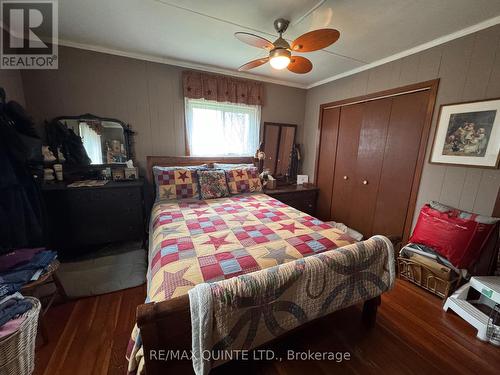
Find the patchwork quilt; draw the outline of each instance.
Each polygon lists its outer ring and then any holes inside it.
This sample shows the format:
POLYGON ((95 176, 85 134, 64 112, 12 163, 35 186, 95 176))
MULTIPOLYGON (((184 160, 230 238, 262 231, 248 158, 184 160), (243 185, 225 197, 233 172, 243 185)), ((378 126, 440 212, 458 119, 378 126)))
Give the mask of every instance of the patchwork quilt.
MULTIPOLYGON (((354 243, 353 239, 339 230, 311 216, 286 205, 275 199, 261 193, 256 193, 209 200, 158 201, 152 209, 151 220, 147 302, 157 302, 184 295, 198 283, 219 281, 278 265, 301 258, 354 243)), ((140 345, 137 328, 135 328, 128 348, 129 371, 134 373, 139 365, 140 345)))

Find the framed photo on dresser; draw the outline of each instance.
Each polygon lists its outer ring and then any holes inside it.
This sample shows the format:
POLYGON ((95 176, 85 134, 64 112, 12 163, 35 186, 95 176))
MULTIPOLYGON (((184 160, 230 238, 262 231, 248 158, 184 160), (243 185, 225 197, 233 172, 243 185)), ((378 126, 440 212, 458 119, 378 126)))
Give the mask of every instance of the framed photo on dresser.
POLYGON ((430 163, 458 165, 485 168, 498 168, 500 156, 500 98, 480 101, 441 105, 432 150, 430 163))

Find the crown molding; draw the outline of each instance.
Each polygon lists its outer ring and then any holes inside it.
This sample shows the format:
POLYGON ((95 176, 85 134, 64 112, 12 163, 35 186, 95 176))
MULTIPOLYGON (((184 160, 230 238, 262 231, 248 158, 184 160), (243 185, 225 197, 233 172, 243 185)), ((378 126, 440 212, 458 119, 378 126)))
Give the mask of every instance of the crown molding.
POLYGON ((500 16, 498 16, 479 23, 433 40, 409 49, 359 67, 330 77, 316 82, 306 86, 306 89, 310 89, 351 75, 394 61, 408 56, 462 37, 496 25, 500 23, 500 16))
POLYGON ((222 68, 170 58, 161 57, 138 53, 128 52, 102 46, 75 42, 63 39, 59 39, 59 45, 114 55, 146 61, 177 66, 214 73, 227 75, 235 77, 248 79, 303 89, 309 89, 353 75, 373 68, 414 54, 479 31, 495 25, 500 24, 500 16, 498 16, 441 37, 406 50, 347 71, 307 85, 283 80, 275 79, 254 74, 244 73, 222 68))
POLYGON ((170 58, 161 57, 145 54, 129 52, 101 46, 76 42, 59 38, 58 45, 97 52, 151 62, 177 66, 191 69, 200 70, 212 73, 228 75, 235 77, 282 85, 296 88, 305 89, 307 85, 283 80, 275 79, 247 73, 243 73, 213 66, 196 63, 170 58))

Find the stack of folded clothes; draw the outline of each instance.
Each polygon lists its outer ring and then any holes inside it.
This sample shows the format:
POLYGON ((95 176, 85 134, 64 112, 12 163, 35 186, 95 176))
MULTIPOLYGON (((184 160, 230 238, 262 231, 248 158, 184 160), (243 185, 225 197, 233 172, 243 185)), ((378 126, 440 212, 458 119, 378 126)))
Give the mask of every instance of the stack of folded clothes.
POLYGON ((25 318, 21 316, 33 306, 29 301, 25 300, 20 291, 23 286, 38 279, 42 275, 44 271, 57 257, 57 253, 43 248, 36 249, 25 249, 19 250, 0 256, 0 339, 16 331, 25 318))

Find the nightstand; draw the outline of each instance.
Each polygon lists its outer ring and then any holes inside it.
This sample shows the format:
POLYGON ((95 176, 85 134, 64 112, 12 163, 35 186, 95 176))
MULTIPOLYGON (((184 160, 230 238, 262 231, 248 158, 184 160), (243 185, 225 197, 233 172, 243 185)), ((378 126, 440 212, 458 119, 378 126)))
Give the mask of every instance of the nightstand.
POLYGON ((317 196, 319 191, 317 187, 313 186, 293 185, 285 185, 272 190, 265 190, 264 193, 292 207, 309 214, 315 217, 317 196))

